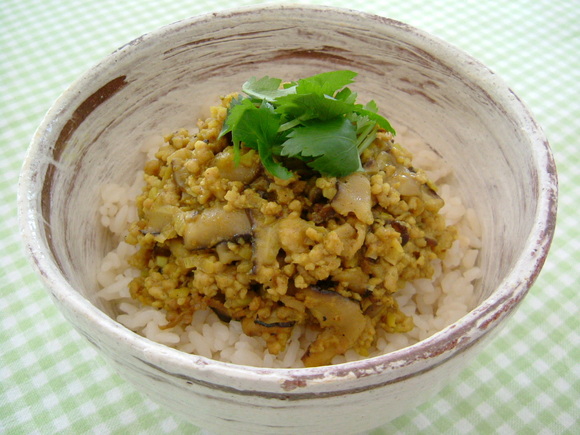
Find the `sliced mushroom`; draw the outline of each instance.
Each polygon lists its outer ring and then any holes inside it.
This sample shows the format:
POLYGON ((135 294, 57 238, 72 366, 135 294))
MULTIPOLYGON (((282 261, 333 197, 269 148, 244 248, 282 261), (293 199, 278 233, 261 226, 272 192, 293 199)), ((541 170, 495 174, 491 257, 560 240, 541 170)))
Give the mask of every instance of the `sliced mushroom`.
POLYGON ((372 224, 373 220, 370 181, 367 175, 361 172, 357 172, 338 180, 337 185, 338 189, 336 194, 331 203, 332 206, 336 212, 344 216, 353 213, 359 220, 368 225, 372 224))
POLYGON ((333 207, 329 204, 324 204, 316 203, 318 204, 313 204, 312 208, 312 212, 308 213, 308 219, 316 224, 322 224, 326 222, 336 216, 336 212, 333 207))
POLYGON ((333 291, 319 290, 313 287, 301 290, 305 297, 304 301, 305 305, 323 329, 316 339, 309 347, 302 360, 307 367, 319 366, 329 364, 336 355, 342 354, 355 345, 356 342, 367 325, 367 321, 358 303, 333 291))
POLYGON ((227 149, 217 154, 214 160, 214 164, 218 169, 222 177, 232 181, 240 181, 245 184, 251 183, 257 176, 260 170, 260 160, 254 150, 250 150, 241 156, 239 164, 235 164, 233 153, 231 148, 227 148, 227 149))
POLYGON ((271 319, 263 320, 256 318, 246 317, 242 319, 242 329, 245 334, 249 336, 253 336, 262 337, 266 342, 269 352, 275 355, 284 350, 289 339, 296 321, 292 320, 279 321, 274 313, 271 319))
POLYGON ((176 214, 180 213, 180 209, 176 206, 164 204, 165 205, 159 205, 155 204, 151 209, 145 211, 145 219, 148 225, 146 232, 150 232, 155 234, 159 234, 167 231, 173 229, 173 219, 176 214))
POLYGON ((410 238, 410 237, 407 226, 402 222, 396 220, 392 220, 390 224, 394 230, 401 234, 401 246, 405 246, 408 242, 410 238))
POLYGON ((437 193, 429 184, 424 184, 421 189, 422 195, 422 199, 425 205, 425 207, 427 210, 437 213, 444 205, 444 201, 437 193))
POLYGON ((382 170, 384 170, 386 165, 397 165, 396 159, 389 151, 383 150, 374 158, 367 160, 364 164, 364 168, 367 173, 373 174, 377 173, 382 170))
POLYGON ((434 189, 434 188, 429 185, 429 183, 422 185, 422 193, 425 195, 427 195, 432 198, 441 200, 441 198, 438 194, 434 189))
POLYGON ((377 318, 381 316, 387 311, 390 306, 391 305, 385 305, 384 303, 380 302, 374 302, 365 309, 364 314, 371 319, 377 318))
POLYGON ((187 178, 191 175, 184 165, 184 161, 180 159, 176 158, 171 161, 171 166, 173 175, 173 179, 176 185, 180 188, 185 191, 187 187, 187 178))
POLYGON ((365 170, 366 171, 370 173, 374 173, 378 172, 380 168, 379 167, 378 161, 375 159, 370 159, 365 162, 363 166, 365 170))
POLYGON ((277 223, 269 224, 265 224, 263 214, 256 212, 251 213, 252 221, 252 229, 253 233, 252 244, 252 258, 253 266, 252 273, 258 275, 264 267, 278 266, 277 257, 281 247, 277 223))
POLYGON ((296 321, 279 321, 267 322, 257 319, 253 322, 256 324, 267 328, 288 328, 293 327, 296 323, 296 321))
POLYGON ((218 317, 222 322, 229 323, 232 319, 232 314, 229 309, 225 307, 224 303, 216 298, 206 298, 205 302, 206 302, 208 306, 218 317))
POLYGON ((187 180, 190 175, 189 171, 185 168, 185 162, 193 156, 192 151, 186 148, 183 148, 176 151, 169 155, 167 161, 171 166, 173 177, 175 184, 183 190, 186 190, 187 186, 187 180))
MULTIPOLYGON (((185 215, 181 233, 183 237, 185 247, 190 250, 210 248, 223 241, 233 239, 237 237, 251 234, 252 228, 250 220, 245 210, 238 210, 226 211, 220 206, 215 206, 198 213, 185 215)), ((179 235, 180 231, 176 225, 176 229, 179 235)))
POLYGON ((389 311, 396 312, 398 311, 398 307, 397 303, 391 294, 385 294, 377 299, 369 297, 370 298, 365 299, 363 311, 365 316, 375 323, 389 311))
POLYGON ((421 193, 421 183, 417 179, 412 172, 411 172, 406 168, 400 167, 391 178, 390 182, 393 186, 397 188, 398 192, 403 196, 419 196, 421 193))

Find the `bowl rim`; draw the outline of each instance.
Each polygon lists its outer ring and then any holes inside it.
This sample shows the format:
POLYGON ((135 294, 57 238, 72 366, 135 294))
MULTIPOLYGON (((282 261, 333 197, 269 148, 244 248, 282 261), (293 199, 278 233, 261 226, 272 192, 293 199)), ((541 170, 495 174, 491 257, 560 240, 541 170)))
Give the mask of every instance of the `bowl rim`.
MULTIPOLYGON (((444 362, 453 355, 469 348, 492 330, 518 306, 538 276, 548 253, 555 230, 558 188, 555 163, 546 137, 527 107, 497 75, 477 60, 449 43, 413 26, 381 16, 345 8, 314 5, 271 4, 240 7, 185 18, 145 34, 122 46, 85 72, 58 98, 48 111, 32 138, 20 175, 18 191, 19 222, 27 256, 54 299, 71 311, 79 314, 98 327, 102 333, 128 344, 137 353, 157 365, 185 371, 195 367, 216 372, 228 378, 244 377, 258 382, 256 388, 265 381, 278 384, 281 377, 291 382, 288 390, 304 386, 300 382, 322 380, 326 383, 352 377, 366 377, 411 366, 420 361, 430 361, 428 366, 414 365, 425 370, 431 369, 444 362), (37 210, 38 192, 33 192, 37 178, 44 176, 38 164, 38 159, 50 144, 43 141, 44 135, 63 108, 74 101, 84 80, 89 76, 114 64, 117 58, 130 54, 140 46, 167 32, 215 19, 221 20, 261 12, 290 12, 294 10, 306 11, 312 15, 334 13, 342 16, 346 19, 354 17, 371 21, 377 25, 391 27, 428 42, 433 49, 453 54, 457 60, 454 64, 461 65, 461 71, 469 74, 470 80, 484 89, 495 90, 501 103, 517 115, 521 126, 528 131, 538 174, 538 202, 532 227, 521 254, 510 272, 491 295, 462 318, 428 338, 408 347, 382 355, 337 365, 307 368, 265 368, 233 364, 186 353, 149 340, 123 326, 103 312, 74 290, 52 259, 40 228, 42 217, 37 210)), ((376 388, 380 384, 370 384, 361 389, 376 388)), ((402 378, 396 378, 386 383, 394 382, 402 378)))

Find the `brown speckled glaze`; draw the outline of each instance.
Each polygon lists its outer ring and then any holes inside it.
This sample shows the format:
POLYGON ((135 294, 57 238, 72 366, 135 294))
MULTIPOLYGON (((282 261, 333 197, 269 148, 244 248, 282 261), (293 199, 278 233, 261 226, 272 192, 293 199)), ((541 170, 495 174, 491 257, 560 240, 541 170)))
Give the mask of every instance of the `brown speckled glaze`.
POLYGON ((493 72, 458 50, 414 28, 392 20, 352 11, 321 7, 273 6, 210 14, 178 22, 126 44, 79 79, 56 102, 34 136, 22 173, 19 195, 20 212, 24 241, 33 263, 65 316, 111 363, 124 378, 158 402, 191 421, 218 433, 356 433, 380 425, 426 400, 456 374, 512 314, 542 269, 554 232, 557 194, 556 171, 547 141, 524 104, 493 72), (455 168, 454 182, 483 221, 482 279, 477 289, 480 303, 471 313, 436 335, 411 347, 384 356, 336 366, 304 369, 262 369, 217 362, 174 350, 139 337, 113 320, 111 308, 96 299, 96 265, 112 244, 98 223, 99 186, 106 182, 128 182, 143 162, 139 150, 141 143, 181 127, 191 128, 218 96, 237 89, 248 77, 268 74, 289 79, 343 67, 359 72, 356 89, 362 100, 375 99, 384 114, 398 124, 409 126, 455 168))

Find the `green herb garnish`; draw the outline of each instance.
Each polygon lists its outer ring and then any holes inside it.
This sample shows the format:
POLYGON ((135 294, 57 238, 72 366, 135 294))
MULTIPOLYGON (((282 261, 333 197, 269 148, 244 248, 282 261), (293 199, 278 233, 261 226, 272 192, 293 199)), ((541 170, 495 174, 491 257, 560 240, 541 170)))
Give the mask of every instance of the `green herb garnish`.
POLYGON ((364 106, 356 103, 357 95, 346 86, 352 83, 357 73, 345 70, 322 73, 282 85, 282 80, 266 76, 259 79, 252 78, 242 85, 242 90, 246 95, 232 101, 220 137, 231 132, 235 161, 239 162, 241 145, 257 150, 264 166, 272 175, 286 180, 294 175, 284 164, 289 159, 297 159, 323 175, 341 177, 362 170, 360 155, 373 141, 379 128, 395 135, 395 131, 384 117, 380 116, 375 102, 371 101, 364 106))

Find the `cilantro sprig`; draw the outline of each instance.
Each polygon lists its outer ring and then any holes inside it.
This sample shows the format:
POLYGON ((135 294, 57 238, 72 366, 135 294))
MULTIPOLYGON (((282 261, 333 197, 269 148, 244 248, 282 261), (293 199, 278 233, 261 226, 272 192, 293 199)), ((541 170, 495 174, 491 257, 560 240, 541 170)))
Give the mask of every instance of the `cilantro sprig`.
POLYGON ((257 150, 265 169, 278 178, 287 179, 294 175, 286 164, 292 159, 297 159, 323 175, 341 177, 362 170, 360 155, 374 140, 379 129, 383 129, 395 135, 395 131, 387 119, 379 115, 376 103, 371 101, 365 105, 356 103, 357 94, 346 86, 353 82, 358 73, 346 70, 322 73, 293 82, 283 84, 281 79, 266 76, 259 79, 252 78, 242 85, 242 90, 245 95, 233 100, 219 137, 231 133, 235 161, 239 162, 241 145, 257 150))

